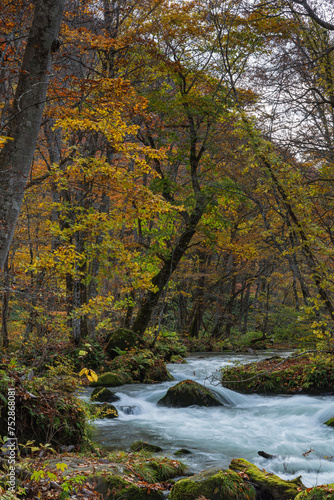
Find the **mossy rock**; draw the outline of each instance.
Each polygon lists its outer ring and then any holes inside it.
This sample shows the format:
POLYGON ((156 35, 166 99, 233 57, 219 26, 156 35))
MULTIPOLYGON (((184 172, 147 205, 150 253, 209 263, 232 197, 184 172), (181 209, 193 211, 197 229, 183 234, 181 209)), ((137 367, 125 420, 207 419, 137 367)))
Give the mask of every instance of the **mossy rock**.
POLYGON ((295 500, 334 500, 334 483, 332 484, 324 485, 315 487, 310 489, 308 488, 307 490, 300 493, 295 497, 295 500))
POLYGON ((125 379, 121 374, 114 372, 106 372, 98 377, 98 380, 95 382, 91 382, 91 386, 100 387, 98 386, 111 387, 116 387, 122 385, 126 383, 125 379))
POLYGON ((90 400, 92 401, 101 402, 114 402, 119 400, 120 398, 117 396, 111 391, 108 388, 99 386, 95 388, 92 392, 90 396, 90 400))
POLYGON ((156 445, 150 444, 146 442, 140 441, 136 441, 130 446, 130 450, 133 451, 141 451, 143 450, 148 452, 155 453, 163 450, 162 449, 162 448, 156 445))
POLYGON ((260 497, 267 498, 271 500, 289 500, 294 499, 301 489, 304 491, 305 487, 301 481, 300 476, 292 480, 284 480, 275 475, 259 469, 258 467, 243 459, 233 459, 230 465, 231 470, 247 474, 251 483, 255 485, 261 496, 260 497))
POLYGON ((187 364, 187 361, 180 355, 172 355, 170 358, 169 362, 171 363, 178 364, 187 364))
POLYGON ((167 381, 173 381, 174 377, 168 371, 165 363, 161 360, 156 360, 153 365, 146 368, 143 383, 155 383, 167 381))
POLYGON ((202 496, 209 500, 255 500, 256 496, 256 492, 252 485, 243 481, 243 480, 237 473, 230 470, 223 470, 215 468, 209 469, 186 479, 182 479, 173 486, 168 500, 195 500, 202 496))
POLYGON ((110 358, 113 359, 119 355, 121 351, 129 351, 130 349, 139 345, 139 339, 137 334, 131 330, 123 328, 118 328, 118 329, 110 333, 106 338, 107 345, 106 350, 110 358))
POLYGON ((142 488, 132 482, 126 480, 122 477, 111 474, 105 477, 100 476, 92 478, 97 482, 94 490, 101 494, 104 500, 162 500, 164 497, 162 491, 155 491, 148 486, 147 488, 142 488))
POLYGON ((193 453, 189 450, 184 448, 177 450, 174 454, 174 455, 179 456, 191 454, 193 453))
POLYGON ((101 403, 103 404, 95 404, 94 407, 94 413, 95 413, 94 417, 97 419, 111 419, 118 418, 118 412, 115 406, 105 403, 101 403))
POLYGON ((325 422, 325 425, 332 427, 334 427, 334 417, 325 422))
POLYGON ((224 406, 214 393, 197 382, 190 380, 184 380, 174 386, 169 388, 165 396, 158 401, 158 405, 170 407, 186 407, 194 405, 210 407, 208 406, 224 406))

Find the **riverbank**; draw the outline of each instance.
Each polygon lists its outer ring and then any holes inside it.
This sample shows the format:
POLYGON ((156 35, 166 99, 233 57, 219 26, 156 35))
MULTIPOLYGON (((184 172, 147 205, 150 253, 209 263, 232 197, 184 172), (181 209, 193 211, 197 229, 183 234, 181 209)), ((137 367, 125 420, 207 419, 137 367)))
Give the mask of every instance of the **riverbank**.
MULTIPOLYGON (((331 442, 332 428, 324 428, 325 416, 332 417, 333 397, 306 396, 296 395, 291 397, 281 396, 270 397, 253 394, 249 397, 214 384, 222 366, 243 365, 250 361, 271 357, 276 353, 267 351, 255 353, 198 353, 188 357, 186 365, 176 363, 167 365, 174 379, 154 384, 137 383, 108 388, 120 399, 114 403, 119 415, 117 419, 100 419, 95 422, 98 433, 95 437, 95 448, 123 448, 126 463, 131 457, 130 444, 137 440, 150 441, 162 448, 162 457, 177 462, 180 457, 173 454, 181 448, 187 448, 191 453, 181 458, 194 474, 214 466, 228 471, 232 457, 242 457, 258 467, 285 479, 291 479, 302 473, 306 488, 321 483, 329 483, 333 475, 333 462, 325 457, 331 457, 331 442), (191 379, 209 386, 228 402, 222 408, 160 408, 156 403, 167 392, 168 388, 185 379, 191 379), (261 449, 276 457, 270 461, 258 455, 261 449)), ((29 379, 29 371, 21 371, 15 372, 20 379, 17 383, 17 400, 18 408, 32 401, 43 401, 46 380, 29 379), (28 396, 34 392, 36 397, 28 396)), ((73 387, 70 372, 65 375, 57 372, 57 392, 49 380, 50 392, 60 398, 60 384, 66 389, 63 395, 69 404, 69 387, 73 387)), ((91 451, 83 455, 73 454, 80 460, 91 460, 95 468, 97 459, 110 460, 105 451, 98 453, 94 459, 91 451)), ((86 388, 81 395, 81 402, 75 403, 79 407, 88 400, 93 388, 86 388)), ((77 442, 68 440, 66 445, 78 446, 77 442)), ((43 451, 37 441, 38 454, 43 451)), ((32 463, 38 466, 34 456, 32 463)))

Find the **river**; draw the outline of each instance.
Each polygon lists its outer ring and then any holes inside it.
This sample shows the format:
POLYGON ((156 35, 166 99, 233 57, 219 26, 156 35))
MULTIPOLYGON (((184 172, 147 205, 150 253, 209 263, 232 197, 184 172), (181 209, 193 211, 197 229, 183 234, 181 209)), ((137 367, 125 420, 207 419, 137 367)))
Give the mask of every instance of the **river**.
MULTIPOLYGON (((301 474, 303 483, 308 487, 334 482, 334 429, 324 425, 325 421, 334 416, 334 396, 308 396, 304 395, 278 396, 243 395, 218 385, 212 378, 219 368, 230 364, 249 362, 271 356, 276 353, 266 351, 257 357, 252 355, 215 353, 197 353, 189 356, 186 364, 169 364, 168 368, 176 381, 150 385, 146 384, 126 385, 113 389, 121 399, 114 404, 119 411, 119 418, 112 420, 103 419, 96 421, 97 431, 96 441, 102 445, 115 449, 128 448, 134 441, 143 440, 161 447, 164 454, 172 458, 177 458, 172 454, 181 448, 185 448, 193 453, 178 458, 187 464, 193 472, 197 472, 212 466, 217 466, 227 468, 232 458, 245 458, 259 467, 289 480, 301 474), (166 408, 156 405, 157 401, 164 395, 169 387, 184 379, 192 379, 214 389, 229 404, 223 407, 211 407, 166 408), (273 459, 266 459, 259 456, 257 451, 264 451, 277 457, 273 459)), ((81 397, 88 399, 92 389, 88 388, 81 397)))

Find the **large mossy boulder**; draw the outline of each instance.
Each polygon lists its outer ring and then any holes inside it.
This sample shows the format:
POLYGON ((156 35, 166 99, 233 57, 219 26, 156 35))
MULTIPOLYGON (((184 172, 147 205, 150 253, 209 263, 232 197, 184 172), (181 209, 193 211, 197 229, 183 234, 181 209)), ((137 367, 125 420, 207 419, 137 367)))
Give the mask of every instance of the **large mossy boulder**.
POLYGON ((129 382, 123 375, 115 372, 106 372, 98 377, 98 380, 95 382, 91 382, 91 386, 97 387, 101 386, 106 387, 117 387, 129 382))
POLYGON ((137 334, 131 330, 123 328, 119 328, 111 333, 106 337, 106 344, 107 342, 106 350, 110 358, 113 359, 117 356, 123 351, 128 351, 133 348, 138 346, 139 344, 138 334, 137 334))
POLYGON ((312 488, 308 488, 307 490, 300 493, 295 497, 295 500, 334 500, 334 483, 332 484, 331 484, 319 486, 312 488))
POLYGON ((223 406, 223 404, 213 392, 195 381, 189 380, 185 380, 168 389, 166 395, 158 401, 158 405, 170 407, 186 407, 194 405, 203 406, 223 406))
POLYGON ((252 485, 242 479, 237 473, 230 470, 223 470, 215 468, 203 471, 189 478, 178 480, 172 489, 168 500, 195 500, 199 498, 204 498, 208 500, 255 500, 256 496, 256 492, 252 485))
POLYGON ((92 392, 90 396, 90 400, 94 402, 107 402, 105 403, 118 401, 120 398, 107 388, 106 387, 98 386, 92 392))
POLYGON ((325 422, 325 425, 332 427, 334 427, 334 417, 325 422))
POLYGON ((233 459, 230 465, 230 469, 236 472, 240 472, 246 475, 252 484, 254 484, 259 498, 274 500, 290 500, 295 498, 300 491, 305 489, 305 487, 301 481, 300 476, 292 480, 284 480, 275 475, 257 467, 244 459, 233 459))

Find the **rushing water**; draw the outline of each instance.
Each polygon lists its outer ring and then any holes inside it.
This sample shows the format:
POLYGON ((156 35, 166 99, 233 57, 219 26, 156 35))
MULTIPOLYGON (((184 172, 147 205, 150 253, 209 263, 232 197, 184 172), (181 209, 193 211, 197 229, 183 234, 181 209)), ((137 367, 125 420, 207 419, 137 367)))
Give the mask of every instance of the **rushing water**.
MULTIPOLYGON (((307 396, 303 395, 277 396, 243 395, 220 386, 212 380, 212 376, 220 367, 239 362, 243 363, 253 361, 255 356, 223 354, 196 354, 187 358, 187 364, 175 365, 167 365, 176 381, 153 385, 141 384, 127 385, 114 389, 120 400, 114 403, 119 413, 119 418, 114 420, 97 420, 98 431, 97 440, 100 444, 112 448, 125 448, 137 440, 143 440, 161 446, 165 454, 174 458, 173 453, 181 448, 186 448, 193 453, 180 458, 195 472, 213 466, 228 467, 232 458, 244 458, 260 467, 276 474, 285 479, 291 479, 301 474, 303 482, 307 487, 334 482, 334 452, 334 429, 322 424, 334 415, 334 396, 307 396), (157 406, 157 402, 166 392, 169 387, 184 379, 192 379, 214 389, 229 404, 223 407, 206 407, 168 408, 157 406), (269 460, 258 456, 257 451, 264 451, 277 457, 269 460)), ((86 389, 84 397, 88 399, 91 389, 86 389)), ((267 352, 259 358, 271 356, 267 352)))

